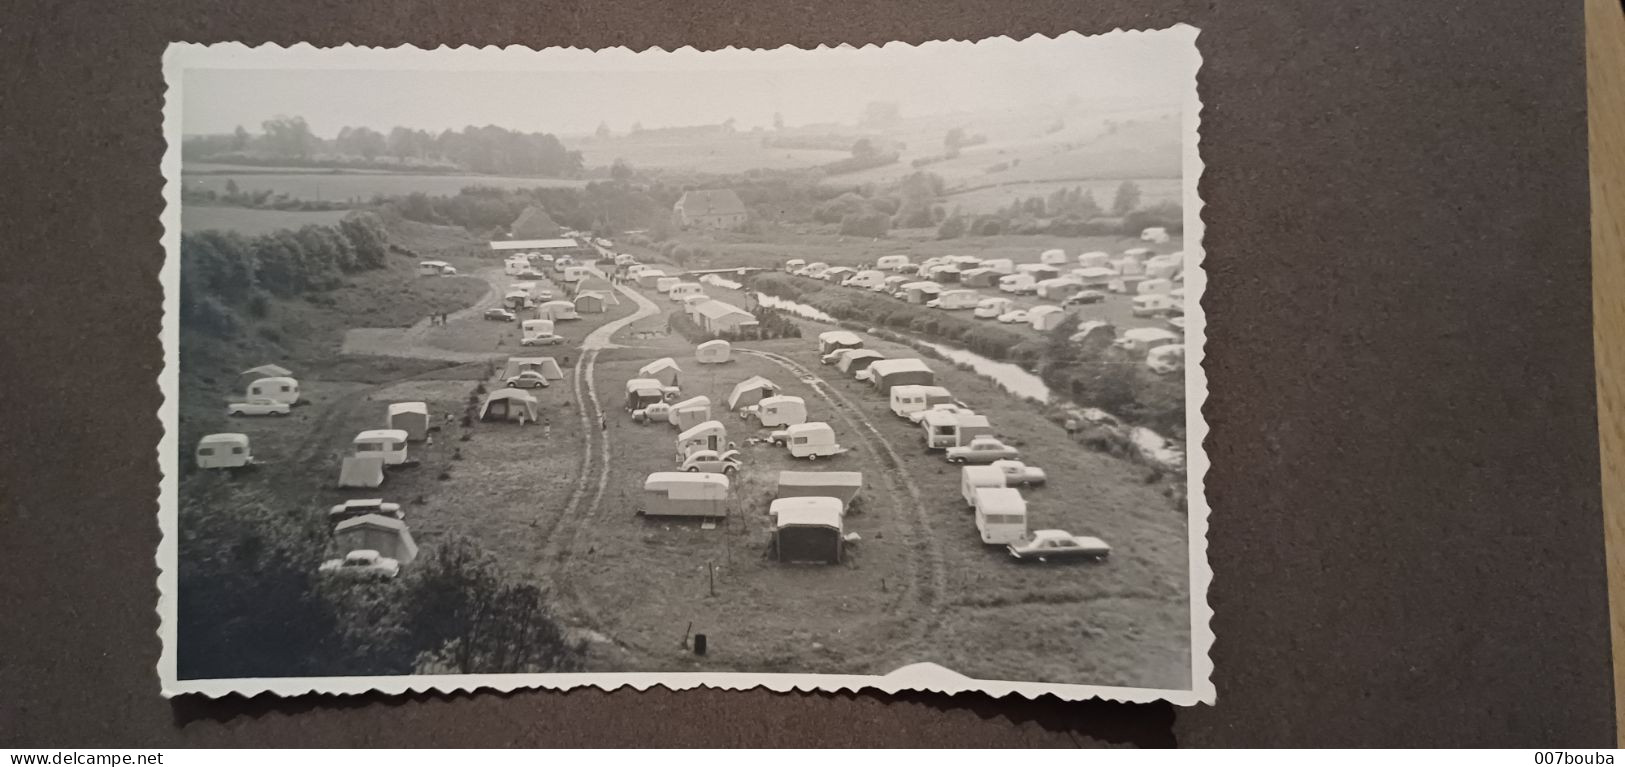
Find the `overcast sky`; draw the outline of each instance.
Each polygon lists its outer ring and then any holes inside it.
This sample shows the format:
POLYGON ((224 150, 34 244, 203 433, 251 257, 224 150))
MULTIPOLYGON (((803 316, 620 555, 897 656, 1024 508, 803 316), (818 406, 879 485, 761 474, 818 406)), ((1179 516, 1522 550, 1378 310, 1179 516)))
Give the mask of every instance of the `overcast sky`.
POLYGON ((718 123, 733 117, 739 129, 770 125, 775 111, 791 126, 823 122, 854 123, 868 101, 897 101, 904 117, 1060 103, 1074 95, 1102 108, 1177 106, 1190 85, 1196 52, 1188 36, 1163 32, 1016 41, 1001 38, 979 42, 835 49, 696 52, 490 51, 472 55, 443 52, 344 52, 258 51, 225 63, 229 68, 188 68, 184 79, 183 126, 187 134, 230 132, 238 124, 257 132, 260 121, 279 115, 303 115, 317 134, 329 138, 341 127, 363 125, 384 131, 398 125, 435 131, 490 124, 518 130, 573 134, 591 132, 602 121, 619 133, 640 121, 645 128, 718 123), (412 67, 367 70, 368 66, 412 67))

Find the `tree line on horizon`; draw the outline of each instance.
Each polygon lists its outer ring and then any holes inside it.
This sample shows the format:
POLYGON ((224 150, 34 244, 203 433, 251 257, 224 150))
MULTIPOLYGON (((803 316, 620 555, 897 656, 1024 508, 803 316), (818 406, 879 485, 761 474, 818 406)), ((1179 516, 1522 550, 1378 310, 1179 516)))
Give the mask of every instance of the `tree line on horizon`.
POLYGON ((344 127, 331 139, 316 135, 302 116, 281 117, 263 121, 257 134, 240 125, 232 133, 188 136, 182 139, 183 161, 264 165, 279 164, 299 166, 455 170, 491 174, 569 177, 580 174, 584 167, 582 153, 568 149, 551 133, 527 133, 494 126, 468 126, 459 131, 446 130, 439 133, 397 126, 385 133, 366 127, 344 127))

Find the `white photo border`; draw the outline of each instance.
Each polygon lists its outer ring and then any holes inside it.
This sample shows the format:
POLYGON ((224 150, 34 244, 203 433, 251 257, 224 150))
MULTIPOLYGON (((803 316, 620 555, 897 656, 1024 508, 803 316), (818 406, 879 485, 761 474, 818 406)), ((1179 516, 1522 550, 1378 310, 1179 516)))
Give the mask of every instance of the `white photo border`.
MULTIPOLYGON (((183 74, 187 68, 256 69, 422 69, 533 70, 537 51, 523 46, 422 49, 412 46, 391 48, 258 45, 171 43, 161 60, 166 89, 162 125, 167 146, 161 165, 165 180, 162 245, 166 257, 159 274, 164 293, 161 333, 165 364, 158 380, 164 399, 157 413, 165 429, 157 447, 160 470, 158 523, 163 535, 157 551, 161 653, 157 667, 163 697, 198 694, 214 698, 226 695, 384 694, 595 687, 603 690, 652 688, 799 691, 928 691, 950 694, 977 692, 996 697, 1053 695, 1068 702, 1095 699, 1134 703, 1166 701, 1180 706, 1215 703, 1210 652, 1214 639, 1207 596, 1213 573, 1206 557, 1210 513, 1204 483, 1209 464, 1203 444, 1209 431, 1202 411, 1207 398, 1205 316, 1200 300, 1206 289, 1204 231, 1199 185, 1204 166, 1199 151, 1201 107, 1197 84, 1202 58, 1196 44, 1200 30, 1183 22, 1163 29, 1114 30, 1094 36, 1071 32, 1053 37, 1034 35, 1025 39, 1093 38, 1122 35, 1168 35, 1188 46, 1189 71, 1182 102, 1182 194, 1186 263, 1186 450, 1191 690, 974 679, 931 663, 909 665, 885 675, 624 672, 182 679, 177 678, 177 614, 178 419, 180 334, 179 317, 183 74)), ((659 51, 677 67, 690 59, 753 53, 753 49, 698 50, 691 47, 637 51, 620 47, 603 49, 547 48, 549 68, 567 68, 574 62, 600 64, 659 51)), ((913 44, 897 42, 863 48, 818 46, 819 51, 860 50, 877 47, 924 47, 952 40, 913 44)), ((1012 40, 1001 35, 983 40, 1012 40)))

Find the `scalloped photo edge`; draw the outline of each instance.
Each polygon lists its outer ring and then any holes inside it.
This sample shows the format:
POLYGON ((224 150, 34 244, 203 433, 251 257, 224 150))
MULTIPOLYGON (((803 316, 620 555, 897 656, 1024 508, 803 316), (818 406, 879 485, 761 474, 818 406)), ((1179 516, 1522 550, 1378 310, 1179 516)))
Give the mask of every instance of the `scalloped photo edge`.
MULTIPOLYGON (((165 429, 156 454, 163 475, 158 489, 158 523, 163 535, 156 555, 161 651, 156 667, 161 695, 278 695, 438 692, 596 687, 602 689, 666 687, 674 690, 704 687, 734 690, 761 688, 777 691, 924 691, 1036 697, 1049 694, 1068 701, 1095 699, 1128 702, 1213 703, 1211 610, 1207 596, 1213 573, 1206 558, 1210 510, 1203 490, 1208 461, 1203 445, 1209 431, 1202 412, 1208 395, 1205 371, 1205 318, 1200 300, 1205 291, 1202 204, 1198 186, 1204 168, 1199 151, 1201 104, 1197 88, 1201 60, 1195 27, 1179 24, 1163 29, 1123 30, 1085 36, 1072 31, 1053 38, 1035 35, 1022 41, 1156 36, 1170 38, 1188 51, 1188 68, 1181 108, 1181 182, 1178 190, 1184 235, 1185 397, 1189 631, 1189 690, 973 678, 931 662, 910 663, 884 675, 726 672, 601 672, 182 679, 177 672, 178 522, 182 451, 179 434, 182 200, 183 74, 190 69, 276 70, 281 69, 364 70, 572 71, 623 62, 677 69, 701 69, 768 50, 809 52, 788 46, 777 49, 649 50, 508 47, 398 48, 339 47, 174 43, 163 53, 162 68, 167 89, 162 118, 167 147, 161 166, 165 178, 162 246, 165 257, 160 275, 164 293, 162 332, 165 366, 158 379, 164 398, 158 414, 165 429)), ((1010 37, 977 40, 814 48, 811 52, 850 52, 895 48, 925 48, 946 44, 977 45, 1010 37)))

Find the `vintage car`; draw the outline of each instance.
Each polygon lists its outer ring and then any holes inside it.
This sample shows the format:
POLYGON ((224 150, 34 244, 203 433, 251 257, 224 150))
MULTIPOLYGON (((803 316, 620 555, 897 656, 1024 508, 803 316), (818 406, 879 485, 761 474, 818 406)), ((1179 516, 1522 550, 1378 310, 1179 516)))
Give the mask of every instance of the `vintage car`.
POLYGON ((1103 302, 1106 298, 1107 293, 1097 290, 1083 290, 1068 297, 1062 301, 1062 307, 1066 306, 1099 303, 1103 302))
POLYGON ((990 464, 1004 473, 1006 486, 1024 486, 1029 487, 1047 483, 1047 475, 1041 468, 1029 466, 1020 461, 1011 459, 999 459, 990 464))
POLYGON ((521 346, 544 346, 555 345, 563 343, 566 340, 561 336, 549 333, 535 335, 522 339, 521 346))
POLYGON ((1023 310, 1014 310, 997 316, 997 321, 1001 323, 1012 324, 1025 324, 1029 321, 1027 311, 1023 310))
POLYGON ((399 504, 386 502, 381 499, 356 499, 335 505, 330 508, 328 515, 329 521, 334 524, 356 517, 373 514, 400 519, 405 518, 399 504))
POLYGON ((545 388, 551 385, 542 373, 532 370, 527 370, 505 380, 505 385, 510 388, 525 389, 545 388))
POLYGON ((344 558, 329 560, 320 565, 319 572, 323 574, 367 578, 393 578, 399 574, 400 566, 397 560, 382 556, 377 550, 356 550, 348 553, 344 558))
POLYGON ((729 450, 721 452, 710 450, 698 450, 688 455, 682 465, 682 470, 686 472, 704 472, 709 473, 732 474, 738 470, 742 463, 739 450, 729 450))
POLYGON ((1019 451, 1015 448, 1006 445, 996 438, 989 436, 978 436, 965 446, 947 448, 946 455, 948 462, 959 464, 990 464, 997 460, 1014 459, 1019 458, 1019 451))
POLYGON ((538 280, 547 279, 548 275, 544 272, 533 268, 526 268, 515 274, 516 280, 524 281, 527 280, 538 280))
POLYGON ((290 410, 289 404, 266 398, 249 398, 246 402, 232 403, 227 406, 227 414, 231 416, 259 416, 263 415, 276 416, 284 416, 289 414, 290 410))
POLYGON ((905 416, 911 423, 918 424, 925 418, 927 413, 936 412, 945 412, 960 415, 975 415, 974 411, 957 403, 939 403, 920 410, 909 412, 905 416))
POLYGON ((656 423, 668 423, 671 409, 670 402, 654 402, 631 412, 634 422, 641 424, 656 423))
POLYGON ((1036 530, 1017 542, 1006 545, 1009 554, 1020 562, 1041 562, 1083 560, 1100 560, 1109 557, 1111 547, 1100 538, 1073 535, 1062 530, 1036 530))
POLYGON ((483 315, 484 319, 490 321, 497 321, 510 322, 515 320, 516 316, 513 311, 499 307, 493 307, 485 311, 483 315))

